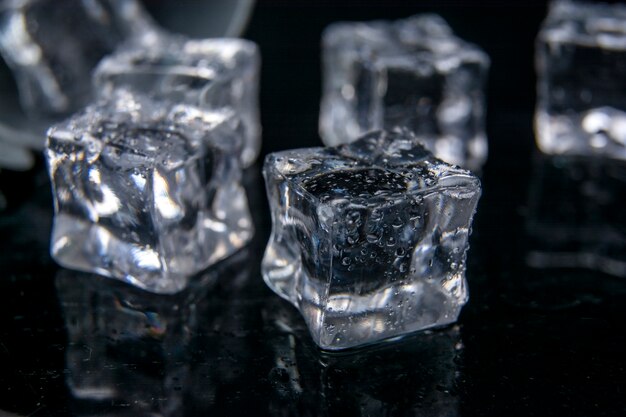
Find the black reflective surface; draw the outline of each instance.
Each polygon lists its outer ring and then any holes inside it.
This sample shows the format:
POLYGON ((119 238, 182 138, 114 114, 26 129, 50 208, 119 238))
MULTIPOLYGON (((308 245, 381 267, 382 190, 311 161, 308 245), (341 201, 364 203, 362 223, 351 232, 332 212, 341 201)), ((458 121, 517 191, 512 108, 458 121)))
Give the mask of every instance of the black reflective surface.
POLYGON ((149 294, 114 281, 57 268, 48 255, 51 202, 48 180, 40 158, 35 169, 26 173, 0 171, 0 188, 6 200, 0 212, 0 416, 338 416, 609 416, 626 414, 626 278, 598 258, 624 262, 625 211, 619 204, 626 193, 625 164, 587 159, 549 158, 535 154, 532 127, 534 84, 532 65, 533 38, 545 9, 542 3, 515 6, 481 2, 391 2, 379 5, 372 1, 307 3, 299 1, 262 1, 255 10, 246 36, 260 43, 263 54, 262 108, 264 129, 264 152, 319 144, 316 133, 320 83, 318 41, 321 28, 332 20, 404 16, 423 10, 439 11, 462 36, 482 45, 493 59, 488 115, 490 158, 482 173, 483 193, 474 225, 468 267, 470 299, 456 326, 344 354, 326 354, 313 346, 298 312, 264 287, 258 267, 269 232, 269 217, 258 163, 246 172, 246 185, 258 233, 250 247, 199 275, 189 289, 171 298, 149 294), (565 263, 559 253, 566 253, 579 263, 565 263))

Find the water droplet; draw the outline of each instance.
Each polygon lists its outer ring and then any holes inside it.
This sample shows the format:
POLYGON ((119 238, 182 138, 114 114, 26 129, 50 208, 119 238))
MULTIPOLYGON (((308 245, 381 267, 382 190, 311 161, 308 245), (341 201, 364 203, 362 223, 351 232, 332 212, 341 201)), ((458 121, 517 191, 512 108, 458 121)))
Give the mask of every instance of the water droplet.
POLYGON ((369 243, 376 243, 379 239, 380 238, 379 235, 371 233, 369 234, 367 234, 366 239, 369 243))

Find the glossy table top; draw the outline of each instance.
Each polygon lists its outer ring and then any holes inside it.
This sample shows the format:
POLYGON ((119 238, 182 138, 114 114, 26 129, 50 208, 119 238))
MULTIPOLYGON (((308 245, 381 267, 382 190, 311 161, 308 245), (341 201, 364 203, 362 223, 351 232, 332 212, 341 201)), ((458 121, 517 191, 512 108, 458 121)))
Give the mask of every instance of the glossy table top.
POLYGON ((476 415, 609 416, 626 414, 626 363, 625 356, 626 280, 598 270, 597 255, 605 252, 616 259, 624 259, 625 216, 618 203, 626 188, 625 167, 617 162, 542 157, 535 152, 532 128, 533 103, 532 42, 545 8, 542 3, 518 8, 468 2, 464 7, 452 2, 390 2, 388 8, 365 1, 356 9, 347 4, 270 1, 258 4, 245 37, 259 42, 264 58, 261 105, 264 129, 264 153, 285 148, 319 145, 316 129, 320 85, 318 39, 322 27, 336 19, 398 18, 425 9, 440 12, 461 36, 482 45, 492 57, 488 125, 490 156, 481 176, 484 189, 473 228, 467 273, 471 298, 455 326, 343 354, 328 354, 315 348, 297 311, 270 292, 260 277, 259 264, 271 227, 258 162, 244 176, 258 234, 246 249, 200 275, 189 289, 175 296, 156 296, 111 280, 60 268, 48 257, 52 208, 48 180, 41 157, 30 172, 0 171, 0 188, 6 201, 0 213, 0 416, 266 416, 472 416, 476 415), (589 254, 587 267, 552 267, 554 259, 544 257, 559 235, 573 238, 568 249, 589 254), (603 231, 587 240, 587 230, 603 231))

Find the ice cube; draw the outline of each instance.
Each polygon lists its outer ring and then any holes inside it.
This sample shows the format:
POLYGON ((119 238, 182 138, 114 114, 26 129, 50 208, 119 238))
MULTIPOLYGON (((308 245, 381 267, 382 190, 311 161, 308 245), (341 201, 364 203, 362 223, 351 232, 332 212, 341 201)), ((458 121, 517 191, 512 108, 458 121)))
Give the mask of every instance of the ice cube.
POLYGON ((424 14, 393 22, 384 21, 340 23, 333 24, 325 30, 322 41, 323 47, 324 84, 320 118, 320 132, 324 143, 331 146, 352 141, 364 133, 372 130, 402 128, 408 129, 415 133, 435 155, 446 162, 476 169, 486 160, 487 144, 484 128, 485 103, 484 90, 489 61, 488 56, 479 48, 456 37, 443 19, 436 15, 424 14))
POLYGON ((301 311, 316 343, 324 349, 341 349, 369 343, 414 331, 447 324, 455 321, 468 296, 465 279, 465 261, 471 222, 480 193, 480 181, 469 172, 437 160, 409 134, 373 132, 350 144, 331 148, 314 148, 285 151, 271 154, 266 158, 264 172, 273 221, 272 234, 263 259, 262 270, 265 281, 275 292, 292 303, 301 311))
POLYGON ((258 156, 261 144, 258 99, 260 60, 258 48, 255 43, 241 39, 216 39, 190 40, 183 37, 161 36, 153 39, 153 44, 131 42, 122 46, 112 55, 102 60, 94 74, 95 91, 105 98, 120 87, 147 95, 156 100, 192 105, 204 110, 212 111, 227 108, 233 109, 242 120, 245 130, 245 138, 242 156, 242 161, 245 166, 251 165, 258 156))
POLYGON ((556 1, 551 4, 550 10, 538 36, 536 50, 536 63, 538 79, 538 100, 535 117, 535 124, 538 146, 544 153, 553 154, 602 155, 626 160, 626 6, 565 1, 556 1))
POLYGON ((190 276, 243 247, 251 237, 253 228, 244 191, 240 183, 241 122, 229 111, 196 113, 194 109, 183 105, 173 107, 160 105, 133 93, 119 91, 112 99, 89 107, 69 120, 50 129, 48 135, 47 154, 56 210, 52 236, 51 254, 63 266, 115 277, 155 292, 174 292, 183 288, 190 276))
POLYGON ((352 416, 385 416, 396 406, 398 397, 407 399, 404 410, 421 410, 413 416, 445 417, 460 416, 459 399, 454 388, 459 383, 459 366, 463 351, 460 327, 455 325, 437 331, 417 333, 396 343, 383 343, 373 348, 355 350, 346 355, 318 354, 312 349, 305 324, 294 309, 285 303, 268 303, 263 312, 264 332, 269 336, 265 340, 273 352, 273 369, 267 376, 274 391, 269 395, 285 410, 285 398, 293 398, 298 400, 290 401, 285 415, 300 415, 299 410, 306 409, 311 416, 329 416, 342 414, 352 416), (328 392, 330 386, 332 393, 320 401, 319 393, 328 392), (394 395, 388 396, 389 387, 394 387, 394 395), (393 360, 381 360, 381 358, 393 358, 393 360), (419 389, 419 395, 412 395, 419 389))
POLYGON ((0 5, 0 52, 15 74, 19 89, 22 106, 33 115, 42 117, 64 115, 79 108, 90 100, 92 70, 103 56, 112 52, 117 45, 124 40, 146 38, 158 31, 138 0, 5 0, 0 5))

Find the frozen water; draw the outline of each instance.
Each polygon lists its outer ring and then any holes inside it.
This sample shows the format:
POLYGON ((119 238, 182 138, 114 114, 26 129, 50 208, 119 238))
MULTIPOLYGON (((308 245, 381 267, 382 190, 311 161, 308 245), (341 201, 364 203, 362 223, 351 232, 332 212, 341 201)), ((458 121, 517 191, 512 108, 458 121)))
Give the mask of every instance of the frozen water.
POLYGON ((317 344, 326 349, 343 349, 419 330, 454 322, 468 297, 465 279, 465 261, 471 222, 480 193, 480 181, 469 172, 446 164, 434 158, 413 137, 395 133, 372 132, 355 142, 333 148, 313 148, 285 151, 268 155, 265 162, 264 173, 272 214, 273 230, 263 261, 262 269, 265 282, 277 293, 294 304, 302 313, 317 344))
POLYGON ((50 129, 48 134, 47 153, 56 209, 52 238, 52 255, 63 266, 115 277, 155 292, 174 292, 184 287, 190 275, 227 256, 246 244, 253 232, 245 194, 240 183, 241 171, 238 157, 241 149, 241 123, 229 112, 195 112, 193 108, 160 106, 145 98, 119 90, 111 101, 91 106, 71 119, 50 129))
POLYGON ((626 160, 626 5, 593 4, 565 1, 552 2, 548 16, 543 25, 537 40, 536 62, 538 75, 538 101, 535 119, 538 146, 544 152, 551 154, 574 154, 583 155, 598 154, 626 160))
POLYGON ((443 19, 436 15, 426 14, 392 22, 381 21, 352 23, 335 23, 325 30, 322 41, 323 45, 324 90, 321 106, 320 131, 324 143, 331 146, 350 142, 370 130, 404 128, 413 131, 437 157, 450 163, 472 168, 479 168, 487 157, 487 144, 484 128, 485 103, 484 88, 489 62, 487 55, 477 47, 456 37, 443 19))
POLYGON ((232 108, 242 120, 245 130, 245 138, 242 156, 242 160, 245 166, 251 165, 257 157, 260 150, 260 127, 258 101, 260 58, 258 47, 252 42, 240 39, 218 39, 190 40, 180 37, 160 36, 152 39, 152 44, 137 44, 132 42, 119 48, 116 53, 102 60, 95 72, 94 80, 96 92, 106 97, 120 87, 148 95, 155 99, 196 106, 200 109, 211 111, 226 108, 232 108))
POLYGON ((0 3, 0 52, 15 74, 23 107, 32 115, 41 116, 65 115, 87 103, 91 94, 91 72, 103 56, 113 51, 117 44, 127 39, 151 37, 155 30, 152 22, 138 0, 5 0, 0 3))

